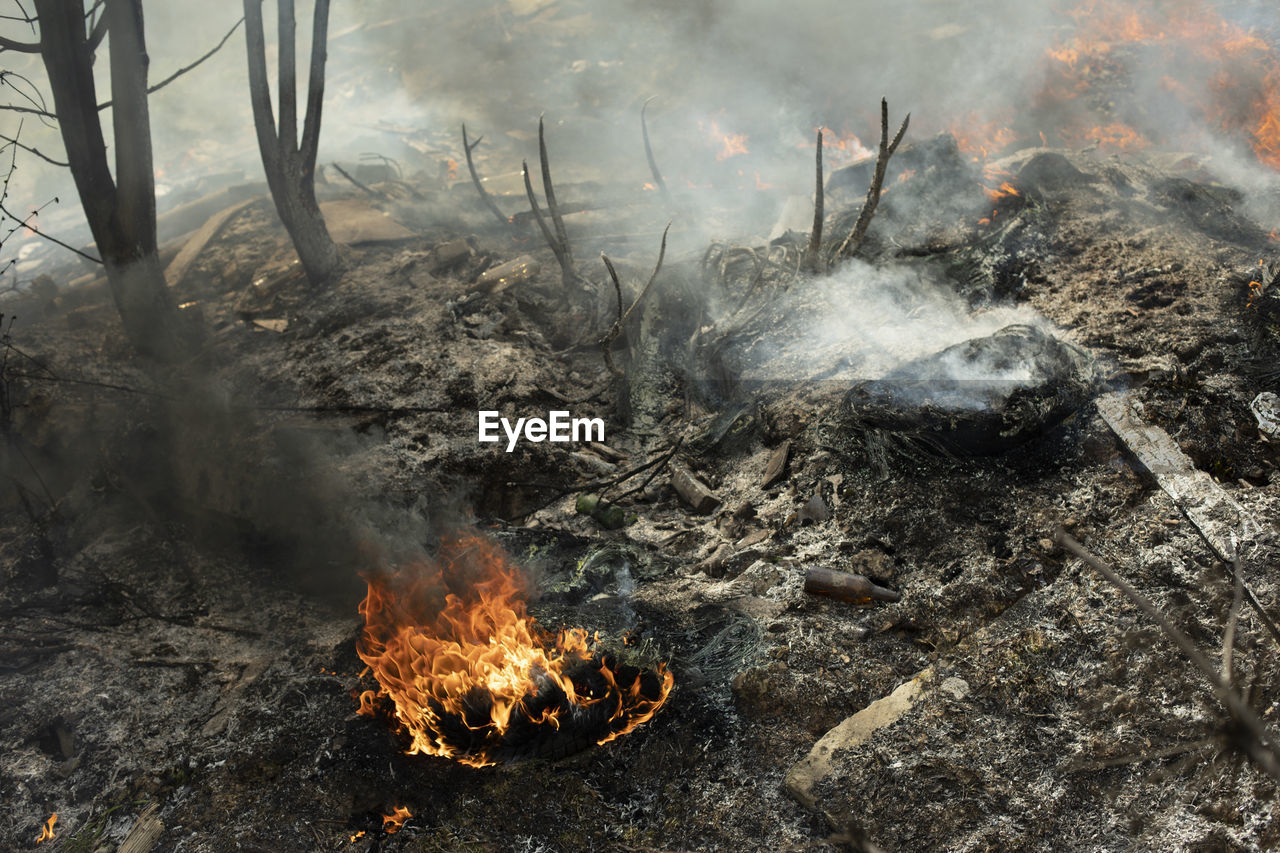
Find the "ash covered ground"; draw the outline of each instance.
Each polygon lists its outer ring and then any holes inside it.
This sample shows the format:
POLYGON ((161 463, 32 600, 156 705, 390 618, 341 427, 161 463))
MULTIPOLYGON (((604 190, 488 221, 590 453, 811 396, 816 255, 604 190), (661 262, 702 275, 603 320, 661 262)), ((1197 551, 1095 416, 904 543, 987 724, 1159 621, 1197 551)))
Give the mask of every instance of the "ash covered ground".
MULTIPOLYGON (((500 25, 519 48, 487 58, 500 66, 528 56, 560 72, 533 81, 580 106, 547 136, 582 280, 568 284, 532 222, 499 225, 476 200, 453 129, 398 131, 420 168, 366 175, 376 198, 331 173, 320 193, 336 237, 349 244, 345 274, 320 289, 306 282, 263 188, 237 188, 191 222, 239 204, 175 285, 212 334, 192 363, 157 371, 128 352, 105 283, 71 263, 47 266, 53 284, 7 297, 6 429, 12 437, 1 518, 0 845, 29 850, 50 813, 60 815, 46 850, 116 850, 150 805, 164 828, 154 850, 794 850, 891 849, 1251 850, 1276 847, 1276 783, 1245 756, 1246 741, 1199 674, 1150 620, 1051 537, 1060 525, 1119 570, 1217 661, 1233 597, 1232 570, 1086 402, 1017 446, 973 457, 849 421, 843 404, 851 384, 1013 323, 1034 323, 1090 356, 1096 393, 1122 391, 1265 530, 1277 515, 1276 446, 1260 429, 1249 403, 1280 382, 1274 187, 1232 153, 1048 142, 975 159, 960 134, 935 135, 928 119, 899 149, 861 257, 820 276, 801 271, 809 212, 788 224, 787 198, 812 191, 811 147, 773 177, 725 160, 706 186, 676 186, 685 165, 668 158, 671 204, 649 189, 630 100, 627 158, 588 143, 617 91, 612 55, 562 62, 574 38, 611 30, 589 7, 534 3, 477 14, 460 7, 424 14, 436 31, 483 42, 500 25), (533 614, 548 627, 584 627, 619 645, 625 633, 674 672, 676 688, 656 717, 625 737, 566 759, 476 769, 403 751, 403 741, 379 721, 356 715, 356 693, 374 686, 356 652, 363 569, 430 549, 442 533, 465 525, 496 539, 534 581, 533 614), (513 452, 475 441, 479 408, 522 417, 562 408, 607 422, 605 446, 521 443, 513 452), (919 694, 895 721, 835 751, 802 797, 786 781, 822 737, 862 709, 914 682, 919 694), (647 281, 668 219, 672 243, 644 311, 613 351, 630 378, 620 382, 600 356, 618 298, 595 254, 609 252, 629 298, 647 281), (610 489, 625 523, 579 512, 579 497, 671 452, 719 501, 700 513, 674 489, 668 461, 642 490, 647 470, 610 489), (902 598, 854 605, 804 591, 809 567, 854 571, 902 598), (489 282, 485 272, 528 255, 538 271, 511 284, 489 282), (413 814, 395 834, 383 822, 399 806, 413 814), (1018 189, 989 199, 994 176, 1018 189)), ((493 137, 476 154, 504 213, 524 211, 523 188, 509 181, 522 156, 533 159, 538 85, 475 106, 493 137)), ((1265 721, 1276 715, 1277 647, 1248 607, 1235 630, 1235 681, 1265 721)), ((828 231, 847 231, 862 204, 870 169, 828 169, 828 231)), ((1269 533, 1241 552, 1243 577, 1267 609, 1280 597, 1269 533)), ((1089 70, 1101 91, 1127 83, 1114 64, 1089 70)), ((432 83, 395 52, 409 94, 432 83)))

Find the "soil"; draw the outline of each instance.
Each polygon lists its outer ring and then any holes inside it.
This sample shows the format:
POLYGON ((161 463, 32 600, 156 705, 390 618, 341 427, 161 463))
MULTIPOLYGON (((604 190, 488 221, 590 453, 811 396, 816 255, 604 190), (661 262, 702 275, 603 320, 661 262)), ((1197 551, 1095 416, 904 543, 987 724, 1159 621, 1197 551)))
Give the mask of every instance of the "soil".
MULTIPOLYGON (((1176 646, 1114 588, 1052 543, 1059 525, 1112 564, 1217 661, 1233 596, 1232 573, 1087 404, 1007 452, 962 457, 857 431, 840 414, 848 383, 745 387, 719 399, 676 359, 666 363, 645 424, 626 419, 627 386, 607 369, 599 348, 617 306, 603 268, 568 286, 535 228, 503 229, 461 188, 418 177, 418 195, 373 201, 413 234, 347 248, 345 273, 320 288, 306 282, 266 198, 237 212, 176 286, 176 299, 209 330, 205 348, 191 363, 160 368, 136 360, 102 280, 18 294, 4 301, 4 457, 0 547, 0 847, 31 850, 43 822, 58 813, 53 851, 114 851, 147 805, 158 804, 162 851, 699 850, 1251 850, 1277 847, 1277 783, 1246 756, 1247 741, 1176 646), (384 721, 356 715, 358 692, 375 686, 355 652, 363 572, 414 558, 463 525, 499 541, 539 590, 530 609, 546 627, 583 626, 618 646, 624 634, 674 671, 676 688, 656 717, 624 737, 565 759, 476 768, 411 754, 384 721), (828 730, 927 669, 944 685, 855 750, 838 751, 810 806, 789 797, 783 779, 828 730), (607 422, 605 444, 521 443, 514 451, 475 440, 479 408, 525 417, 563 408, 607 422), (668 466, 635 494, 644 472, 611 489, 625 524, 578 512, 578 499, 679 443, 675 455, 720 501, 700 515, 676 492, 668 466), (899 602, 847 603, 804 592, 807 566, 850 570, 902 595, 899 602), (532 278, 489 291, 477 285, 484 270, 528 254, 540 263, 532 278), (762 487, 764 470, 788 442, 783 476, 762 487), (413 815, 393 834, 383 820, 399 806, 413 815)), ((1127 392, 1195 463, 1268 529, 1280 503, 1277 443, 1260 432, 1248 404, 1280 382, 1273 282, 1250 288, 1277 247, 1232 190, 1195 159, 1036 148, 993 164, 1017 176, 1021 193, 984 218, 979 176, 955 162, 889 191, 862 257, 875 268, 928 270, 976 313, 998 307, 1029 311, 1096 361, 1097 389, 1127 392), (962 186, 973 204, 925 205, 962 186)), ((690 227, 645 308, 683 333, 692 294, 747 284, 732 268, 709 264, 690 227)), ((1265 721, 1277 714, 1280 655, 1248 607, 1236 627, 1234 679, 1265 721)), ((740 240, 768 263, 760 294, 804 312, 811 275, 785 271, 801 238, 740 240)), ((1241 553, 1244 578, 1266 608, 1280 599, 1274 543, 1265 536, 1241 553)), ((637 292, 656 255, 657 237, 618 250, 626 290, 637 292)), ((614 357, 638 378, 641 331, 632 326, 614 357)), ((866 185, 828 199, 832 229, 859 204, 866 185)), ((614 221, 650 234, 663 213, 644 205, 614 221)), ((321 191, 328 199, 366 199, 336 182, 321 191)), ((593 257, 584 225, 575 253, 593 257)))

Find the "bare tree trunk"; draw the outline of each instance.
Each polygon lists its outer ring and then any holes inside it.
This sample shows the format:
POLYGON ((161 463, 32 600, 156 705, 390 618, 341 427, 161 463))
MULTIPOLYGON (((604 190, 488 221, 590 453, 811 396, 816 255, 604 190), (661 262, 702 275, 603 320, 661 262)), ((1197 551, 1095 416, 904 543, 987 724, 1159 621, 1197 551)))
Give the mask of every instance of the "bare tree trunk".
POLYGON ((34 0, 41 31, 41 53, 47 71, 70 168, 94 239, 104 264, 112 293, 129 342, 139 353, 163 360, 174 360, 190 352, 192 342, 180 329, 179 314, 164 279, 157 252, 153 168, 147 100, 147 68, 141 0, 106 0, 104 15, 111 37, 110 57, 116 161, 116 179, 109 168, 92 69, 94 46, 87 33, 82 5, 58 0, 34 0))
POLYGON ((339 251, 329 234, 315 197, 314 177, 323 99, 329 0, 317 0, 314 13, 307 102, 301 142, 297 134, 297 108, 294 0, 278 0, 279 42, 278 62, 280 122, 277 130, 268 83, 261 0, 244 0, 250 93, 259 148, 276 209, 289 234, 309 279, 316 284, 327 280, 337 272, 341 261, 339 251))

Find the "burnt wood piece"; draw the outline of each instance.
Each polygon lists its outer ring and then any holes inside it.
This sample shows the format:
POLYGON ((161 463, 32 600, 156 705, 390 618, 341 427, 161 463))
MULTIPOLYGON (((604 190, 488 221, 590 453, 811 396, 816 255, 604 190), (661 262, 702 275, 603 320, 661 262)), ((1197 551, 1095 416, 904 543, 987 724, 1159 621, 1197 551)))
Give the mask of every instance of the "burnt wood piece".
POLYGON ((766 466, 762 479, 761 488, 768 488, 784 477, 791 452, 791 443, 788 439, 775 449, 766 466))
POLYGON ((162 822, 156 815, 158 804, 152 803, 141 814, 122 843, 117 849, 117 853, 150 853, 158 841, 164 829, 162 822))
POLYGON ((529 255, 522 255, 512 260, 487 270, 479 276, 476 282, 477 289, 487 293, 500 292, 508 287, 528 280, 536 276, 540 272, 541 266, 537 260, 529 255))
POLYGON ((821 595, 852 603, 866 603, 874 600, 890 602, 900 601, 902 597, 900 593, 878 586, 862 575, 836 571, 819 567, 811 567, 805 570, 805 592, 816 595, 821 595))
POLYGON ((1040 435, 1083 407, 1092 397, 1101 382, 1090 355, 1036 327, 1012 324, 989 336, 972 339, 902 365, 879 379, 860 383, 848 392, 842 404, 842 415, 853 431, 904 441, 910 447, 944 455, 977 456, 1001 454, 1040 435))
POLYGON ((699 514, 709 514, 721 505, 721 500, 684 465, 677 463, 671 465, 671 484, 681 498, 699 514))

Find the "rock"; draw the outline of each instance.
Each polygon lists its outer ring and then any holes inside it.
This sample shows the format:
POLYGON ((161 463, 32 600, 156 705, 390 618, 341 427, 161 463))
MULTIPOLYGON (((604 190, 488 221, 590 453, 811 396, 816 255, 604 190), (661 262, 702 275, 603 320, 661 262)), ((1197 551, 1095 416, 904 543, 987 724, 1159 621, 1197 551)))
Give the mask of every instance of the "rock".
POLYGON ((443 272, 459 265, 472 257, 473 252, 467 241, 462 237, 436 245, 431 254, 431 270, 435 273, 443 272))
POLYGON ((827 521, 830 517, 830 512, 825 502, 820 495, 815 494, 796 514, 796 522, 801 525, 806 522, 819 523, 827 521))
POLYGON ((513 260, 487 270, 476 280, 476 287, 484 293, 499 293, 511 286, 530 280, 539 273, 541 268, 539 262, 529 255, 523 255, 513 260))
POLYGON ((771 456, 765 468, 761 484, 761 488, 767 489, 782 478, 785 474, 791 451, 791 441, 787 440, 778 446, 771 456))
POLYGON ((1271 392, 1261 392, 1253 399, 1249 407, 1257 422, 1259 430, 1267 435, 1274 437, 1280 436, 1280 397, 1271 392))
POLYGON ((671 484, 681 498, 699 514, 709 514, 721 505, 721 500, 684 465, 674 462, 671 466, 671 484))
POLYGON ((694 567, 695 570, 713 578, 723 577, 725 564, 734 551, 728 543, 721 543, 713 553, 694 567))

